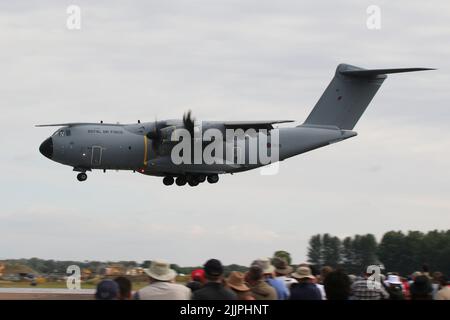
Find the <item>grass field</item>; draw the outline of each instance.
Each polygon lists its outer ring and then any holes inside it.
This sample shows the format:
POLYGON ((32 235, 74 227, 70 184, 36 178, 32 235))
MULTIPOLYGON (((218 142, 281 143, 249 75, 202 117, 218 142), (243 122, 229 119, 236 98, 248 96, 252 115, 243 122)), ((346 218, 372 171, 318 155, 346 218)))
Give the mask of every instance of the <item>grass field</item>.
MULTIPOLYGON (((67 289, 66 282, 61 281, 47 282, 42 283, 35 286, 30 286, 30 282, 24 281, 0 281, 0 288, 40 288, 63 289, 67 289)), ((81 282, 81 289, 95 289, 98 281, 90 281, 86 282, 81 282)), ((133 291, 139 289, 148 285, 148 282, 133 282, 132 285, 133 291)))

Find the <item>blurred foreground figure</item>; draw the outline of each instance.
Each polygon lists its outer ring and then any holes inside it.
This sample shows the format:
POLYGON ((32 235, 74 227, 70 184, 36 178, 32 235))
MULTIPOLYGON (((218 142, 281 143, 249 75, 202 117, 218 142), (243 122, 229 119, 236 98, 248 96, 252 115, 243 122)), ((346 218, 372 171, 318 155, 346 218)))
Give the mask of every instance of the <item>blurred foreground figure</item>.
POLYGON ((191 289, 192 293, 193 292, 201 288, 202 288, 206 281, 205 274, 204 270, 202 269, 195 269, 197 270, 193 270, 191 274, 191 281, 186 284, 187 287, 191 289))
POLYGON ((389 295, 382 285, 381 280, 378 284, 374 283, 370 284, 368 283, 373 281, 368 279, 372 274, 365 273, 363 277, 358 279, 353 283, 351 288, 352 290, 352 298, 355 300, 375 300, 388 299, 389 295))
POLYGON ((157 261, 152 261, 149 269, 145 269, 146 274, 148 275, 150 284, 147 286, 139 290, 135 295, 135 299, 146 300, 189 300, 191 297, 191 290, 185 286, 174 283, 177 274, 170 266, 168 262, 161 260, 155 260, 157 261))
POLYGON ((296 284, 292 284, 290 288, 290 300, 322 300, 322 295, 320 291, 314 282, 316 278, 313 276, 310 268, 306 266, 301 266, 291 275, 299 282, 296 284))
POLYGON ((431 300, 432 298, 432 288, 430 279, 426 274, 415 277, 413 282, 410 287, 411 300, 431 300))
POLYGON ((293 283, 297 283, 297 281, 290 276, 293 271, 293 267, 289 266, 287 261, 281 258, 277 257, 275 257, 272 261, 273 266, 274 264, 275 270, 275 274, 276 278, 284 282, 289 292, 290 287, 293 283))
POLYGON ((119 297, 119 286, 115 281, 108 279, 107 280, 103 280, 99 282, 97 286, 95 295, 95 299, 100 300, 117 300, 119 297))
POLYGON ((390 274, 392 275, 388 275, 388 277, 385 283, 386 285, 386 291, 388 292, 390 301, 391 300, 404 300, 405 298, 403 292, 403 285, 398 275, 390 274))
POLYGON ((224 271, 222 263, 216 259, 209 259, 204 265, 204 270, 205 274, 206 282, 202 288, 197 290, 193 293, 193 300, 236 300, 237 298, 236 294, 232 291, 224 286, 224 279, 223 275, 224 271))
POLYGON ((113 280, 118 284, 119 288, 119 300, 130 300, 132 297, 132 285, 131 281, 128 278, 121 276, 118 277, 113 280))
POLYGON ((264 275, 263 270, 261 266, 257 264, 252 264, 249 269, 245 276, 246 281, 251 290, 252 294, 256 300, 277 300, 277 293, 275 289, 267 283, 264 279, 264 275))
POLYGON ((265 281, 276 290, 277 294, 278 300, 286 300, 289 296, 289 292, 287 287, 284 281, 275 277, 275 268, 272 264, 269 258, 262 258, 253 262, 253 264, 258 264, 262 268, 264 276, 265 281))
POLYGON ((332 271, 327 273, 326 277, 323 277, 323 281, 324 289, 326 294, 327 300, 348 300, 350 296, 351 292, 351 280, 349 276, 340 270, 332 271))
POLYGON ((436 294, 435 300, 450 300, 450 284, 448 283, 448 279, 446 276, 442 275, 439 279, 440 285, 440 289, 436 294))
POLYGON ((254 300, 256 299, 252 296, 250 288, 245 284, 244 275, 243 273, 236 271, 232 271, 226 281, 229 288, 234 291, 234 292, 237 296, 238 300, 254 300))

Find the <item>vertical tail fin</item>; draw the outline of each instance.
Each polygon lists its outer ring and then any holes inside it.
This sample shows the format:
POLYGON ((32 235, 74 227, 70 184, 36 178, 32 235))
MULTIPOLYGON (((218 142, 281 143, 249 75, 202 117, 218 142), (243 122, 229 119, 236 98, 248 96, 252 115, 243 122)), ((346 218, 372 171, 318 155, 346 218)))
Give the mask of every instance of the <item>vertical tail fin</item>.
POLYGON ((337 67, 335 75, 308 117, 303 124, 336 126, 341 129, 352 130, 386 78, 388 73, 395 73, 428 70, 434 69, 422 68, 382 69, 375 69, 369 70, 346 64, 341 64, 337 67))

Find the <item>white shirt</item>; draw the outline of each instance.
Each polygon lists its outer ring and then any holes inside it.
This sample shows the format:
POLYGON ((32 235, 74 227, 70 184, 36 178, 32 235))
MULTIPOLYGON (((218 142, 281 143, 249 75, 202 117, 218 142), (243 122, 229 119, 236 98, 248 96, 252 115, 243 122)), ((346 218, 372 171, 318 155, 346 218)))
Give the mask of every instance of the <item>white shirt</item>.
POLYGON ((284 281, 288 288, 294 283, 298 283, 299 282, 295 279, 287 276, 279 276, 275 278, 282 280, 283 281, 284 281))
POLYGON ((155 282, 139 290, 137 294, 140 300, 187 300, 191 299, 192 294, 190 289, 183 285, 173 283, 169 282, 155 282))
POLYGON ((319 290, 322 298, 322 300, 327 300, 326 295, 324 288, 325 287, 321 284, 316 284, 316 286, 319 290))

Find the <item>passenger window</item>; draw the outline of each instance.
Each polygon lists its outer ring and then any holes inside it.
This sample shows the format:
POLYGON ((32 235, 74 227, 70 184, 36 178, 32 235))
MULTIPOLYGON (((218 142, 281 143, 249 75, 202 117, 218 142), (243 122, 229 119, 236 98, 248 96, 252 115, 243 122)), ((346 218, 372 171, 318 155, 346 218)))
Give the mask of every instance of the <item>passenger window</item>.
POLYGON ((66 130, 65 131, 66 136, 70 136, 71 134, 71 130, 68 129, 66 130))

